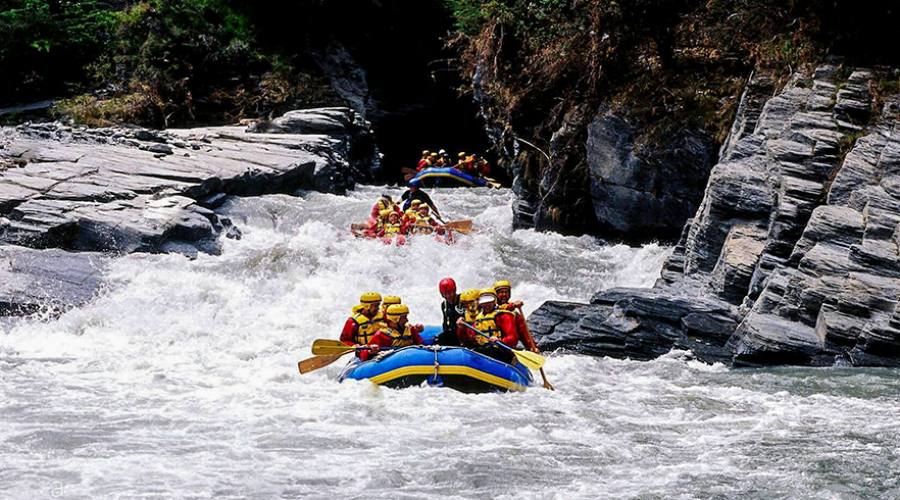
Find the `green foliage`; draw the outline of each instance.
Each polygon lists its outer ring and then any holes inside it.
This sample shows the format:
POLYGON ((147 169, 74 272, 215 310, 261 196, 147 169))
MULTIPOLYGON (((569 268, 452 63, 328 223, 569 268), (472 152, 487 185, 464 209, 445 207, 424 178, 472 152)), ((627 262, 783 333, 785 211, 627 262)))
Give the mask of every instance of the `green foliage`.
POLYGON ((312 104, 317 99, 333 103, 332 96, 323 90, 327 83, 298 69, 295 59, 261 49, 255 25, 247 15, 280 16, 280 11, 273 9, 252 10, 243 2, 231 0, 0 0, 0 99, 0 105, 50 98, 60 99, 53 113, 97 126, 122 121, 163 127, 176 123, 232 121, 245 115, 265 113, 288 102, 312 104))
POLYGON ((195 119, 195 96, 205 96, 224 82, 242 82, 247 80, 252 72, 264 69, 261 55, 254 48, 253 29, 250 22, 223 0, 145 0, 134 4, 118 13, 115 42, 107 52, 97 59, 91 68, 98 81, 114 82, 121 88, 133 88, 137 85, 147 85, 158 95, 164 104, 163 126, 173 117, 177 120, 195 119))
POLYGON ((116 22, 115 11, 108 6, 108 2, 93 0, 75 1, 19 0, 6 2, 0 14, 0 73, 3 77, 0 81, 0 102, 11 102, 12 100, 44 95, 48 92, 57 92, 65 88, 64 83, 78 80, 84 66, 92 61, 109 41, 116 22))

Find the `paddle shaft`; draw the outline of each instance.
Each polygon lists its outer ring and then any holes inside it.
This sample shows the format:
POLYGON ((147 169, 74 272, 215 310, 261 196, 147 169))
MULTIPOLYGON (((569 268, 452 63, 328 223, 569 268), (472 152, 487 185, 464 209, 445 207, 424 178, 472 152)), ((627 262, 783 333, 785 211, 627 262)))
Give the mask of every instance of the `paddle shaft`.
MULTIPOLYGON (((535 349, 539 350, 535 341, 527 325, 527 321, 524 320, 524 313, 521 306, 517 306, 519 313, 523 316, 523 320, 522 324, 525 330, 522 332, 526 339, 528 344, 533 345, 535 349)), ((543 366, 539 370, 542 377, 545 388, 552 391, 556 389, 554 387, 547 378, 543 366)))
POLYGON ((470 324, 463 321, 459 323, 475 332, 479 335, 488 339, 494 344, 499 345, 512 352, 519 361, 531 369, 537 369, 541 368, 545 360, 541 355, 528 351, 523 351, 515 349, 485 334, 470 324))

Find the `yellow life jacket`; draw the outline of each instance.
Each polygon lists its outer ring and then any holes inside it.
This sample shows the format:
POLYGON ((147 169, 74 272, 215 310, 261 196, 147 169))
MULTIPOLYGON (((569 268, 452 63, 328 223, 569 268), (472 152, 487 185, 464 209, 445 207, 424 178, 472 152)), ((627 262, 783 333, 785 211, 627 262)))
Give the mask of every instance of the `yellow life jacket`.
POLYGON ((356 334, 353 340, 356 344, 365 345, 369 344, 372 338, 383 326, 383 318, 380 312, 373 318, 369 318, 363 314, 356 312, 352 317, 358 326, 356 334))
POLYGON ((409 325, 405 325, 402 333, 395 329, 385 325, 381 330, 381 331, 391 338, 391 346, 396 348, 414 345, 414 338, 409 325))
POLYGON ((385 235, 390 235, 399 234, 401 230, 401 224, 397 223, 396 224, 392 223, 384 223, 384 229, 385 235))
MULTIPOLYGON (((496 322, 496 317, 501 314, 512 314, 508 311, 496 309, 490 313, 479 312, 473 325, 477 329, 492 339, 499 340, 503 335, 496 322)), ((476 340, 479 344, 483 344, 489 341, 488 339, 480 335, 476 335, 476 340)))
POLYGON ((466 322, 471 324, 475 322, 478 316, 479 312, 477 308, 476 307, 474 311, 470 311, 470 309, 469 308, 465 308, 464 316, 466 322))

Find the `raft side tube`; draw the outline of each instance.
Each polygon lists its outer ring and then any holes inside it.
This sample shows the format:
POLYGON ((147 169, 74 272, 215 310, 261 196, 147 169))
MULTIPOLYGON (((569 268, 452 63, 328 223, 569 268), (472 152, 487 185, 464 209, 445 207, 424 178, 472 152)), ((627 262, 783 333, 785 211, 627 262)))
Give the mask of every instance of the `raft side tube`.
POLYGON ((463 392, 476 392, 523 391, 534 382, 529 370, 521 364, 511 365, 463 347, 411 346, 382 354, 375 359, 363 362, 356 360, 350 363, 340 375, 339 381, 350 379, 357 380, 368 379, 376 384, 399 388, 420 385, 426 382, 431 385, 439 385, 452 388, 463 392))

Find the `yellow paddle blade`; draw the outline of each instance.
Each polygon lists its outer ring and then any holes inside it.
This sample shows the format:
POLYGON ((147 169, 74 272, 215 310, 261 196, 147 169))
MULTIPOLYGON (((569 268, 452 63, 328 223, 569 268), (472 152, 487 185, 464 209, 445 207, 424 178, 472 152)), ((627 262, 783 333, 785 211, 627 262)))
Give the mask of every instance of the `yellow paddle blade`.
POLYGON ((461 220, 457 221, 451 221, 443 225, 445 228, 464 234, 468 234, 472 231, 473 223, 471 220, 461 220))
POLYGON ((545 358, 539 354, 529 351, 512 350, 516 357, 522 364, 531 369, 541 369, 545 362, 545 358))
POLYGON ((329 365, 333 363, 343 356, 343 354, 336 354, 338 355, 324 356, 315 356, 298 362, 298 368, 301 375, 309 372, 329 365))
POLYGON ((334 355, 343 354, 355 350, 355 346, 349 346, 338 340, 326 339, 317 339, 313 342, 312 349, 312 353, 316 355, 334 355))

